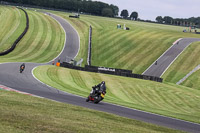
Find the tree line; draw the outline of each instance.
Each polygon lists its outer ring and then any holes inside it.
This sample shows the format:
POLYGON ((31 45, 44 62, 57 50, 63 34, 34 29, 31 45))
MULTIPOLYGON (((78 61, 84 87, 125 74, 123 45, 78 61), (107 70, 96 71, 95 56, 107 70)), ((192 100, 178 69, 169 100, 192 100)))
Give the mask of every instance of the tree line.
POLYGON ((187 19, 177 18, 173 18, 169 16, 163 16, 165 17, 159 16, 156 17, 156 22, 159 23, 164 24, 168 24, 180 26, 193 26, 200 27, 200 17, 192 17, 187 19))
POLYGON ((134 11, 134 13, 133 11, 129 17, 129 13, 128 10, 124 9, 123 11, 122 9, 120 16, 125 19, 137 20, 138 18, 138 13, 134 11))
POLYGON ((112 4, 110 6, 109 4, 97 1, 87 0, 2 0, 6 2, 11 2, 13 3, 29 5, 45 7, 50 8, 60 9, 67 10, 71 11, 78 12, 88 13, 94 15, 110 17, 114 17, 118 15, 119 11, 119 8, 116 6, 112 4))

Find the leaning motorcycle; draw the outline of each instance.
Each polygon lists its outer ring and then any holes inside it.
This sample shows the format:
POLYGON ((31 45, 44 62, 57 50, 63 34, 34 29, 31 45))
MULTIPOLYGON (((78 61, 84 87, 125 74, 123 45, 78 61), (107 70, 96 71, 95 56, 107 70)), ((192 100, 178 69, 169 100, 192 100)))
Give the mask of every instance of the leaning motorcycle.
POLYGON ((21 66, 20 68, 20 72, 21 74, 24 70, 24 66, 21 66))
POLYGON ((90 94, 87 98, 86 101, 87 102, 91 101, 95 103, 96 104, 97 104, 104 99, 105 95, 106 92, 104 91, 99 91, 99 92, 95 94, 91 93, 90 94))

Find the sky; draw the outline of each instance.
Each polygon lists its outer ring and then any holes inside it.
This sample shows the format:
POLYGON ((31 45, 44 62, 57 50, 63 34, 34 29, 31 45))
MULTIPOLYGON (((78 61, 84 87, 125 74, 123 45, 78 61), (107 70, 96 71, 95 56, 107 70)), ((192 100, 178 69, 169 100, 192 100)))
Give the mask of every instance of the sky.
POLYGON ((95 0, 98 1, 104 2, 109 4, 113 4, 119 7, 120 11, 119 12, 119 16, 120 14, 122 9, 127 9, 129 13, 129 15, 134 11, 138 12, 139 16, 140 19, 149 20, 155 21, 155 18, 158 16, 163 16, 161 17, 168 16, 175 18, 185 18, 196 17, 200 17, 200 0, 95 0))

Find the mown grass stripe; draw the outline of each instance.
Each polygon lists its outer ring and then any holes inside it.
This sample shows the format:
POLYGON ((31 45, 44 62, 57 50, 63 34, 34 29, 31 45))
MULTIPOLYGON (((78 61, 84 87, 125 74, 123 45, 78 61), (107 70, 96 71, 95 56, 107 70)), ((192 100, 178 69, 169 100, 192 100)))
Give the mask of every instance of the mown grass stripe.
MULTIPOLYGON (((18 20, 14 22, 16 23, 14 23, 12 24, 12 28, 10 25, 11 29, 8 31, 7 32, 7 33, 3 38, 1 41, 0 45, 5 45, 5 43, 8 39, 18 28, 20 24, 21 13, 20 12, 18 8, 14 14, 15 15, 14 20, 18 20)), ((13 20, 8 20, 11 21, 13 20)))
POLYGON ((18 61, 23 62, 47 62, 51 60, 57 56, 61 51, 64 44, 64 38, 65 36, 63 31, 58 23, 54 20, 48 16, 43 15, 42 13, 36 12, 30 10, 26 12, 28 12, 30 19, 30 27, 26 35, 25 36, 19 43, 14 51, 6 56, 0 57, 0 61, 3 62, 13 61, 14 62, 18 61))
MULTIPOLYGON (((110 57, 114 58, 110 60, 116 60, 117 57, 118 61, 119 62, 113 63, 113 66, 118 66, 120 67, 123 68, 123 66, 120 66, 118 65, 122 65, 121 60, 121 58, 126 57, 125 55, 127 54, 127 51, 132 50, 132 52, 134 48, 135 50, 135 45, 130 45, 131 44, 133 44, 133 42, 132 42, 128 39, 124 39, 124 41, 120 41, 122 42, 118 45, 116 45, 120 47, 120 50, 116 51, 113 52, 115 53, 111 56, 112 55, 106 57, 110 57), (128 45, 124 45, 126 44, 130 44, 128 45), (122 46, 123 45, 125 46, 122 46)), ((141 42, 141 44, 146 44, 142 42, 141 42)), ((142 37, 141 40, 144 40, 142 37)), ((110 53, 112 53, 111 51, 110 53)), ((137 50, 137 47, 136 48, 137 50)))
POLYGON ((10 9, 6 10, 4 14, 3 14, 1 19, 2 21, 1 20, 2 24, 1 26, 0 29, 1 27, 1 32, 2 34, 0 36, 1 36, 0 40, 1 39, 0 41, 2 41, 3 37, 5 36, 7 31, 9 31, 11 27, 10 25, 11 21, 12 23, 14 19, 15 21, 15 19, 14 15, 10 9), (8 17, 7 14, 10 14, 8 17))
POLYGON ((200 116, 198 116, 200 107, 199 105, 200 99, 196 96, 200 95, 200 92, 196 90, 175 85, 168 84, 162 83, 162 84, 149 81, 140 80, 136 79, 110 75, 94 73, 90 73, 62 68, 51 66, 40 66, 39 68, 35 69, 34 74, 35 70, 40 75, 45 75, 38 78, 47 84, 54 87, 70 93, 77 94, 86 97, 89 95, 92 86, 101 82, 102 81, 106 81, 107 91, 106 98, 105 96, 105 101, 129 107, 134 108, 165 115, 186 120, 193 121, 200 123, 200 116), (48 73, 48 77, 46 82, 46 72, 48 73), (47 80, 50 78, 52 80, 47 80))
POLYGON ((31 26, 29 31, 33 31, 30 35, 30 32, 27 32, 27 33, 22 41, 23 45, 20 46, 16 52, 21 52, 21 54, 17 56, 13 57, 16 59, 22 57, 28 57, 28 55, 33 54, 33 50, 35 50, 36 46, 37 48, 38 43, 40 40, 42 36, 43 31, 41 31, 41 29, 43 30, 43 25, 42 27, 41 21, 38 17, 38 16, 34 14, 30 14, 32 15, 33 22, 34 20, 33 24, 31 21, 30 24, 31 26), (31 38, 28 39, 26 38, 26 35, 31 38))
MULTIPOLYGON (((26 20, 24 12, 16 8, 14 8, 8 7, 6 11, 2 13, 4 14, 2 15, 1 16, 1 21, 2 19, 0 26, 0 52, 2 52, 8 49, 12 46, 14 42, 24 30, 24 29, 26 25, 26 20)), ((1 6, 0 6, 1 9, 3 7, 1 6)))
POLYGON ((111 40, 113 39, 106 41, 108 42, 107 45, 106 44, 102 50, 102 48, 98 48, 101 49, 97 52, 100 52, 96 54, 98 54, 100 59, 102 58, 105 59, 106 57, 110 57, 109 54, 112 54, 113 57, 114 54, 118 54, 114 52, 111 53, 110 51, 113 51, 113 47, 119 47, 119 46, 124 44, 122 43, 118 43, 119 41, 124 40, 124 36, 125 38, 126 36, 132 34, 128 32, 126 33, 121 36, 116 40, 114 41, 117 43, 111 43, 112 41, 111 40))
POLYGON ((39 56, 35 54, 31 54, 37 52, 37 51, 41 51, 42 53, 42 51, 46 46, 46 44, 44 43, 46 39, 47 35, 49 32, 47 29, 48 29, 47 27, 47 23, 43 20, 42 16, 38 15, 39 16, 38 20, 40 20, 38 24, 40 25, 39 28, 41 31, 40 33, 39 31, 36 37, 37 39, 36 38, 33 42, 33 44, 29 45, 32 47, 31 51, 27 51, 26 55, 24 55, 29 57, 28 60, 30 60, 30 61, 34 59, 36 57, 37 57, 39 56))
POLYGON ((45 16, 41 14, 39 14, 40 18, 42 21, 42 26, 44 27, 43 31, 45 32, 42 33, 42 37, 38 43, 37 46, 34 51, 36 52, 38 49, 40 52, 40 54, 34 54, 32 57, 30 54, 30 58, 27 60, 33 60, 37 58, 40 60, 37 61, 42 61, 39 58, 44 59, 40 57, 44 57, 49 55, 47 54, 46 53, 47 48, 51 46, 50 43, 52 41, 51 39, 52 35, 52 31, 51 26, 48 19, 47 21, 45 17, 45 16))
POLYGON ((2 20, 1 33, 2 33, 1 36, 1 40, 0 40, 1 42, 4 38, 5 35, 6 37, 6 32, 7 34, 8 30, 9 32, 12 27, 11 24, 14 24, 12 22, 17 19, 15 19, 16 15, 15 17, 15 12, 13 12, 10 10, 7 11, 9 12, 5 12, 7 13, 3 15, 6 16, 7 14, 11 14, 7 17, 3 17, 2 20))
POLYGON ((30 25, 29 29, 26 35, 25 36, 20 42, 14 52, 13 52, 8 55, 10 58, 11 59, 15 60, 15 59, 19 58, 23 58, 24 56, 27 52, 27 51, 31 46, 31 44, 33 44, 35 37, 35 35, 37 35, 39 28, 38 30, 38 26, 35 26, 39 24, 38 23, 37 19, 35 19, 35 16, 31 13, 29 13, 30 25), (20 53, 19 55, 15 55, 15 53, 20 53), (14 55, 16 56, 13 56, 14 55))
MULTIPOLYGON (((112 53, 111 51, 109 57, 108 55, 109 59, 108 57, 108 62, 110 62, 110 64, 113 64, 117 58, 119 61, 119 55, 117 55, 117 53, 121 52, 122 54, 121 49, 120 45, 121 46, 126 46, 124 47, 128 46, 132 47, 130 49, 131 51, 133 47, 135 49, 139 46, 135 44, 138 44, 134 42, 136 41, 134 40, 135 41, 130 41, 132 38, 136 38, 142 34, 142 32, 138 32, 136 33, 134 35, 134 33, 128 36, 128 37, 130 40, 126 40, 128 41, 120 44, 119 44, 116 46, 113 45, 114 49, 115 52, 113 53, 116 53, 116 56, 112 55, 111 57, 111 53, 112 53), (132 45, 127 45, 127 44, 131 44, 132 45)), ((115 41, 118 42, 122 42, 119 40, 115 41)), ((131 53, 133 53, 132 51, 131 53)))
MULTIPOLYGON (((124 52, 127 53, 124 57, 125 58, 120 59, 119 62, 120 60, 125 67, 122 68, 128 69, 134 66, 131 65, 133 65, 138 68, 135 69, 141 69, 139 67, 141 66, 137 66, 141 61, 145 64, 148 64, 145 66, 149 66, 150 65, 147 61, 151 60, 152 57, 153 59, 152 55, 155 56, 155 61, 162 53, 163 50, 164 52, 166 48, 165 47, 161 49, 160 48, 158 45, 152 45, 154 46, 148 45, 144 43, 150 43, 147 41, 142 44, 145 44, 142 48, 141 46, 140 49, 134 50, 136 52, 131 51, 130 49, 132 49, 131 47, 129 50, 130 51, 124 52), (152 54, 152 50, 160 51, 160 52, 156 54, 152 54), (133 58, 133 60, 130 60, 130 58, 133 58), (145 57, 145 58, 142 57, 146 56, 145 57), (145 49, 147 50, 142 50, 145 49)), ((159 35, 157 34, 153 36, 155 37, 156 39, 159 35)), ((136 70, 141 72, 143 71, 142 69, 140 70, 136 70)), ((154 41, 151 42, 154 43, 154 41)), ((163 44, 158 44, 161 45, 163 44)), ((152 65, 152 62, 151 63, 152 65)))

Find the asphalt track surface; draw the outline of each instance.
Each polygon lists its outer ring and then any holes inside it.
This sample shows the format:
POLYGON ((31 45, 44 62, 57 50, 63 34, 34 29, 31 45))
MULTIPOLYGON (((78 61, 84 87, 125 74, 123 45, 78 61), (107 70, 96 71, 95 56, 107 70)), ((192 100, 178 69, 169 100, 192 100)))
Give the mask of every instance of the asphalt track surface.
MULTIPOLYGON (((85 98, 78 96, 73 95, 59 90, 48 86, 40 82, 36 79, 33 77, 32 72, 34 68, 38 66, 43 65, 50 64, 48 63, 44 64, 32 63, 26 63, 26 67, 23 73, 21 75, 19 72, 19 67, 22 63, 3 63, 5 64, 0 64, 0 84, 4 85, 11 88, 38 96, 57 101, 71 104, 88 108, 101 111, 110 113, 129 118, 138 120, 171 128, 179 130, 181 130, 189 132, 198 133, 200 130, 200 124, 197 124, 176 119, 158 115, 150 113, 132 109, 124 107, 103 102, 101 102, 98 104, 94 104, 89 102, 85 102, 85 98)), ((56 59, 56 60, 60 58, 65 59, 61 57, 64 56, 76 56, 77 54, 79 43, 76 39, 79 38, 76 31, 71 27, 72 28, 69 28, 72 25, 69 24, 64 20, 56 16, 50 15, 53 17, 59 22, 60 22, 62 26, 67 26, 63 28, 69 32, 66 32, 67 39, 65 44, 66 46, 63 51, 56 59), (74 53, 73 51, 70 55, 66 52, 69 48, 73 48, 75 47, 76 49, 74 53), (69 38, 70 35, 73 38, 69 38), (71 41, 73 42, 68 42, 71 41)))
POLYGON ((192 43, 198 41, 200 41, 200 39, 198 38, 185 38, 178 41, 178 43, 173 44, 173 46, 168 49, 161 57, 156 60, 157 62, 158 63, 154 62, 143 74, 144 75, 154 76, 157 77, 161 77, 164 73, 176 59, 184 50, 186 48, 192 43))

